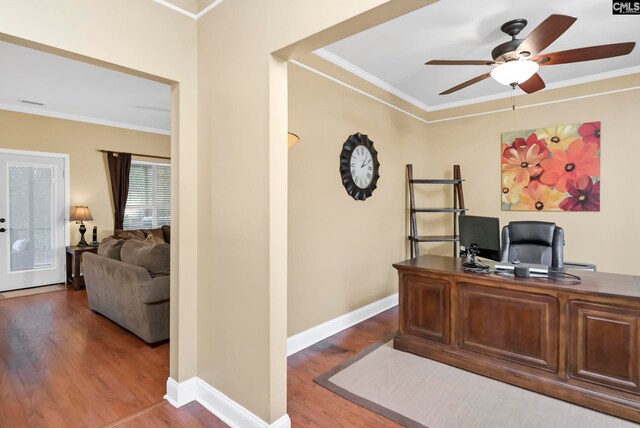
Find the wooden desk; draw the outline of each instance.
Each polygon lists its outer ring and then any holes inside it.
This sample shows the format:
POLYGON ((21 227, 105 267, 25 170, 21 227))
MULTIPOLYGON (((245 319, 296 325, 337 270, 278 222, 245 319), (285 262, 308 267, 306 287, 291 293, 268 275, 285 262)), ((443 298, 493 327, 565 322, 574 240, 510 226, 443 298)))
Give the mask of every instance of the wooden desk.
POLYGON ((410 352, 541 393, 635 421, 640 423, 640 277, 605 273, 580 271, 581 284, 572 285, 541 279, 519 279, 463 272, 460 259, 427 255, 393 265, 399 271, 400 315, 399 333, 394 340, 394 348, 410 352))
POLYGON ((82 247, 78 246, 66 246, 66 283, 73 286, 74 290, 78 290, 85 285, 84 283, 84 279, 81 272, 81 257, 84 252, 88 252, 97 253, 98 247, 92 246, 86 246, 82 247))

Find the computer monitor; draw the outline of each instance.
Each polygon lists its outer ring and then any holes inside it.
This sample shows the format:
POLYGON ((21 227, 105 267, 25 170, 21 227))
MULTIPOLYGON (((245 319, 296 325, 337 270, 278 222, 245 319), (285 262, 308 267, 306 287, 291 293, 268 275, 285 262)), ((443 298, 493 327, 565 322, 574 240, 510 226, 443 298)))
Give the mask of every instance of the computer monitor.
POLYGON ((477 256, 496 261, 500 261, 500 231, 498 218, 466 215, 459 215, 459 227, 460 245, 468 251, 472 244, 477 244, 477 256))

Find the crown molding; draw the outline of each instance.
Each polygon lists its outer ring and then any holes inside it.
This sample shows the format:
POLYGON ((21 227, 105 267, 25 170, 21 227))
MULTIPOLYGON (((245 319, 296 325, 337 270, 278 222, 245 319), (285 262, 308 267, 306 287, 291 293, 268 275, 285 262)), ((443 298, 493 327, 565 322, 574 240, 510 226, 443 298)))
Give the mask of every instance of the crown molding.
POLYGON ((356 66, 340 57, 323 48, 313 51, 313 53, 316 55, 351 73, 380 88, 427 112, 431 110, 431 107, 397 88, 356 66))
POLYGON ((295 60, 290 60, 289 62, 300 67, 334 82, 353 91, 365 96, 402 113, 424 123, 430 123, 429 121, 413 114, 395 105, 381 99, 371 94, 342 81, 305 64, 299 62, 295 60))
MULTIPOLYGON (((439 119, 430 120, 424 119, 366 92, 334 77, 294 60, 290 60, 289 62, 323 77, 351 90, 367 97, 417 120, 427 124, 450 121, 503 112, 511 110, 511 107, 507 108, 492 110, 464 115, 439 119)), ((519 106, 518 109, 523 109, 577 100, 618 93, 636 90, 640 89, 640 85, 613 90, 593 93, 579 96, 542 102, 519 106)))
POLYGON ((191 18, 197 20, 206 14, 221 3, 224 0, 216 0, 202 10, 196 14, 183 9, 165 0, 152 0, 155 2, 166 7, 175 11, 191 18))
MULTIPOLYGON (((459 107, 507 98, 511 97, 511 90, 495 94, 470 99, 431 106, 409 95, 397 88, 365 71, 342 58, 330 52, 324 48, 312 52, 316 55, 351 73, 381 89, 400 98, 427 113, 459 107)), ((640 73, 640 66, 630 67, 562 81, 553 83, 546 86, 545 90, 555 89, 628 75, 638 73, 640 73)), ((520 95, 524 94, 524 92, 517 94, 520 95)))
POLYGON ((90 117, 66 113, 62 113, 35 107, 21 106, 3 103, 0 103, 0 110, 4 110, 36 115, 56 118, 100 125, 120 128, 157 134, 164 135, 171 135, 171 131, 158 128, 135 125, 121 122, 98 119, 90 117))
POLYGON ((210 4, 210 5, 206 7, 196 15, 196 19, 198 19, 200 18, 213 9, 221 3, 222 3, 223 0, 215 0, 215 1, 210 4))

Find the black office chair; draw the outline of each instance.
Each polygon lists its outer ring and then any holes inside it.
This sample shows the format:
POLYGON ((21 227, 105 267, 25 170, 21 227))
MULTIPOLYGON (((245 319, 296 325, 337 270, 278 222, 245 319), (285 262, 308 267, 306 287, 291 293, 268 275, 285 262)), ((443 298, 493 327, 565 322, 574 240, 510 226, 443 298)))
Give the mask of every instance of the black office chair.
POLYGON ((518 261, 524 263, 543 264, 551 267, 562 268, 564 265, 563 257, 564 237, 564 231, 554 223, 535 221, 519 221, 515 222, 511 222, 502 229, 502 237, 501 260, 511 262, 518 261))

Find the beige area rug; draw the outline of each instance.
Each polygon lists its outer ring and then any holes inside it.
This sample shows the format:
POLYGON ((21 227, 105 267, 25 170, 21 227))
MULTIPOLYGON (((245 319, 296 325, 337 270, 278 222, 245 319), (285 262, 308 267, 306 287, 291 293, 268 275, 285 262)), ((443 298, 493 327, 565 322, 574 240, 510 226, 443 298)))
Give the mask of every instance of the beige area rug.
POLYGON ((412 354, 394 350, 391 342, 374 345, 337 367, 315 379, 317 383, 354 402, 408 427, 451 428, 546 428, 589 428, 638 427, 637 424, 488 378, 412 354))
POLYGON ((66 286, 63 284, 56 285, 52 285, 11 291, 0 293, 0 300, 33 295, 52 292, 66 290, 66 286))

